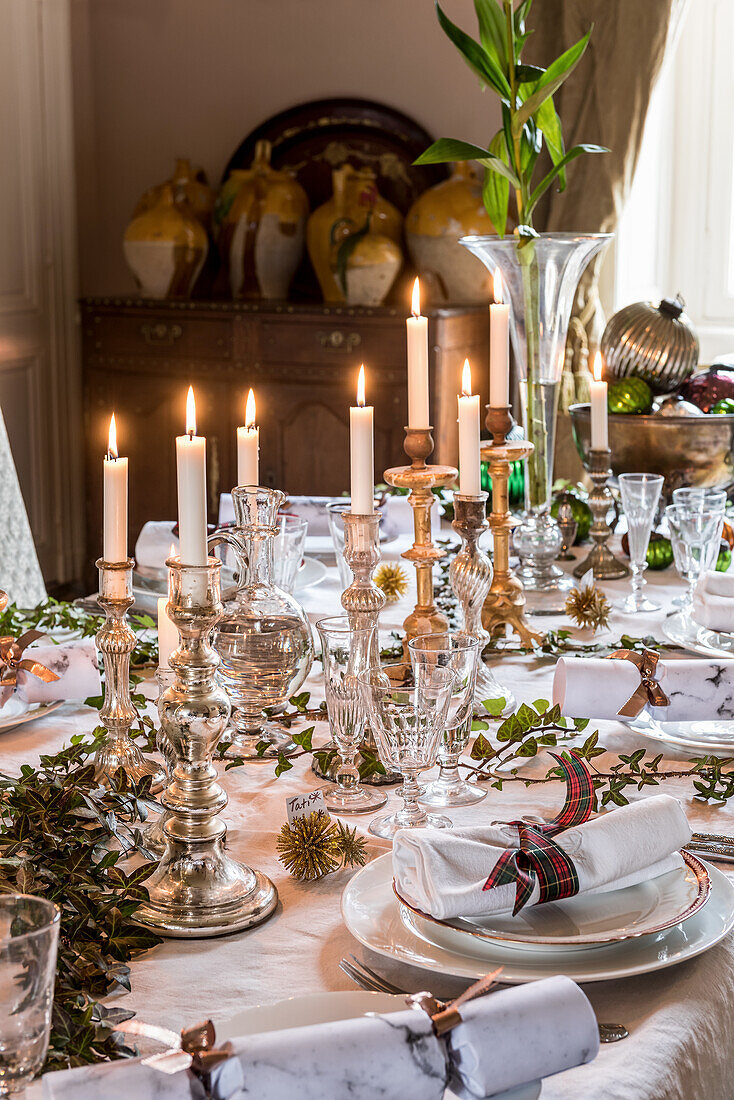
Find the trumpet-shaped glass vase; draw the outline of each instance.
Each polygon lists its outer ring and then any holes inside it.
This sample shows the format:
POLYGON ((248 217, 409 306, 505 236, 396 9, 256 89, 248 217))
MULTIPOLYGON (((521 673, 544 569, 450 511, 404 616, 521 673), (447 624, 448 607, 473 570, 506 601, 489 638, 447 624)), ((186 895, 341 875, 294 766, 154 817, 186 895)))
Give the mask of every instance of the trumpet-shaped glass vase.
POLYGON ((574 583, 554 563, 562 547, 561 533, 550 512, 556 416, 569 319, 579 281, 590 260, 605 248, 612 235, 602 234, 547 233, 531 238, 484 236, 466 236, 460 242, 480 259, 492 273, 499 268, 505 299, 510 305, 510 333, 519 376, 521 415, 526 437, 535 449, 526 461, 525 510, 522 523, 515 529, 514 546, 521 560, 520 574, 526 591, 543 594, 529 603, 531 611, 561 611, 566 590, 574 583))
POLYGON ((283 729, 268 721, 266 711, 287 702, 304 682, 311 668, 314 650, 311 629, 304 610, 295 599, 273 583, 273 541, 277 531, 277 513, 285 498, 282 492, 265 487, 241 486, 232 490, 236 521, 234 528, 215 533, 209 540, 210 547, 225 541, 234 551, 239 576, 234 598, 227 603, 214 631, 214 647, 220 658, 218 677, 232 704, 231 722, 224 736, 231 742, 224 755, 256 761, 295 751, 296 745, 283 729))

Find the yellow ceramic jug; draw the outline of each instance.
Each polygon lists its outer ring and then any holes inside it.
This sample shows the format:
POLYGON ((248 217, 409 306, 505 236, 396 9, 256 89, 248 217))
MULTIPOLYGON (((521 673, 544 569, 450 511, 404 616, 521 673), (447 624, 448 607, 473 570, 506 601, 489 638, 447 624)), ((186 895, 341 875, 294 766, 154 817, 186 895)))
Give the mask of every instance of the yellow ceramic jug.
MULTIPOLYGON (((203 170, 194 168, 188 158, 177 158, 171 178, 164 182, 173 186, 174 196, 182 195, 191 211, 197 216, 206 230, 210 231, 214 206, 214 192, 207 182, 203 170)), ((134 211, 134 218, 155 206, 160 200, 161 192, 165 184, 159 184, 147 190, 141 197, 134 211)))
POLYGON ((209 250, 207 234, 201 223, 185 202, 182 195, 175 195, 171 184, 163 184, 156 203, 132 220, 125 232, 123 244, 124 255, 143 296, 160 299, 189 296, 209 250))
POLYGON ((291 281, 302 257, 309 206, 306 193, 297 181, 286 172, 273 169, 270 164, 271 146, 266 140, 256 144, 255 156, 250 170, 234 170, 223 186, 217 205, 216 218, 219 228, 219 250, 228 272, 232 296, 271 299, 286 299, 291 281))
MULTIPOLYGON (((399 211, 377 192, 374 172, 368 169, 358 169, 346 164, 332 172, 333 196, 310 216, 307 229, 307 244, 309 256, 320 285, 325 302, 344 302, 347 297, 339 271, 339 253, 344 242, 367 227, 367 232, 358 238, 346 261, 347 271, 369 256, 369 265, 385 263, 385 269, 366 293, 373 299, 377 283, 383 285, 394 267, 397 249, 398 262, 380 300, 384 300, 402 262, 402 217, 399 211), (393 244, 392 248, 380 241, 385 238, 393 244), (367 236, 381 239, 368 241, 367 236)), ((371 300, 357 302, 352 295, 361 293, 355 289, 349 297, 353 304, 379 304, 371 300)))

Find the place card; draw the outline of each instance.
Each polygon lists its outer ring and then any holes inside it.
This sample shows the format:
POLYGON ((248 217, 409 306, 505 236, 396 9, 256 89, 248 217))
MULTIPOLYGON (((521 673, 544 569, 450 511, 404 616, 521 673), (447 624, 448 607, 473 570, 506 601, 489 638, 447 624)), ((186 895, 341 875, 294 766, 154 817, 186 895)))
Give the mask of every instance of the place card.
POLYGON ((299 818, 307 817, 316 812, 322 812, 328 816, 322 790, 318 789, 304 794, 300 794, 286 799, 286 808, 289 825, 299 818))

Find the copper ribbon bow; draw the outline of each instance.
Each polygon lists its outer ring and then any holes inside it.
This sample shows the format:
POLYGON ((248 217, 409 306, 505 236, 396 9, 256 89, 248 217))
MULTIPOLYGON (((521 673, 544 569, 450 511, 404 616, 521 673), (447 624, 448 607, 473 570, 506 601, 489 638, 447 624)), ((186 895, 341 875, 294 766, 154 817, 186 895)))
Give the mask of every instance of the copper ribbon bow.
POLYGON ((188 1028, 181 1029, 180 1036, 170 1030, 136 1020, 126 1020, 116 1025, 113 1029, 126 1035, 139 1036, 164 1044, 168 1049, 143 1059, 143 1063, 167 1074, 173 1074, 189 1068, 200 1077, 205 1077, 216 1065, 230 1057, 229 1043, 225 1043, 223 1047, 217 1048, 215 1030, 212 1020, 207 1020, 188 1028))
POLYGON ((501 967, 486 975, 474 983, 457 998, 448 1003, 440 1001, 428 992, 420 992, 406 997, 406 1001, 410 1007, 422 1010, 431 1018, 434 1034, 439 1038, 462 1022, 462 1018, 459 1009, 462 1005, 469 1001, 486 994, 495 983, 498 976, 501 972, 501 967))
POLYGON ((32 629, 23 634, 17 640, 11 636, 0 636, 0 686, 17 686, 17 671, 25 671, 48 683, 59 679, 58 675, 37 661, 30 658, 24 658, 23 653, 31 643, 44 636, 42 632, 32 629))
POLYGON ((640 683, 633 694, 618 712, 618 716, 636 718, 648 703, 655 707, 668 706, 670 701, 655 678, 656 667, 659 659, 659 653, 648 649, 643 649, 642 653, 626 649, 620 649, 609 655, 609 659, 621 659, 629 661, 636 666, 640 673, 640 683))

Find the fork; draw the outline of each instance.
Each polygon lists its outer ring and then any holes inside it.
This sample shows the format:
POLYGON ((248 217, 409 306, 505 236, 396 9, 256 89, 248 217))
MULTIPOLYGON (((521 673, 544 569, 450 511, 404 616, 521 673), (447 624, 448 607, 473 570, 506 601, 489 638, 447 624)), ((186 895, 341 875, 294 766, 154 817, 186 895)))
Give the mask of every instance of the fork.
MULTIPOLYGON (((394 985, 379 975, 365 964, 360 961, 351 953, 349 958, 342 958, 338 964, 343 973, 352 980, 355 984, 368 991, 384 993, 394 995, 406 995, 406 991, 394 985)), ((600 1042, 605 1043, 613 1043, 628 1037, 629 1032, 622 1024, 598 1023, 600 1042)))

